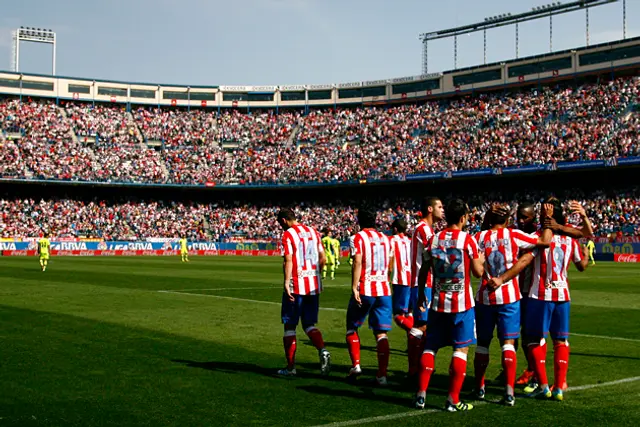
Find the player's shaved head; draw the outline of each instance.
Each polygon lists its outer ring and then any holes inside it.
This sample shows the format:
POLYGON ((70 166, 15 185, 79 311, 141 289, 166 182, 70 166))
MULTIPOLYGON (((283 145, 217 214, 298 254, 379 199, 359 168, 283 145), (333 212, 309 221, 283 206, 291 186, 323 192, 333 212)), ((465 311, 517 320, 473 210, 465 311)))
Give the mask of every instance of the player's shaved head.
POLYGON ((362 207, 358 209, 357 219, 361 229, 370 228, 375 228, 376 224, 376 211, 369 207, 362 207))
POLYGON ((407 232, 406 231, 408 226, 406 220, 405 220, 401 218, 396 218, 392 224, 392 228, 394 229, 394 233, 398 234, 407 232))
POLYGON ((533 203, 529 201, 525 201, 518 204, 517 215, 518 228, 524 232, 531 233, 535 231, 535 226, 534 222, 535 216, 535 207, 533 203))

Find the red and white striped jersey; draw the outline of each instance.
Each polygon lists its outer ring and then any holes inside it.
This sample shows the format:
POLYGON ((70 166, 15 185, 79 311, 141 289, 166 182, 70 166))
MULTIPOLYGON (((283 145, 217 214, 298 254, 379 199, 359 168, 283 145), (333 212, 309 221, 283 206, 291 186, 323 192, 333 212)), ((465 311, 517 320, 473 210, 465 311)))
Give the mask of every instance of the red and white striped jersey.
POLYGON ((396 285, 409 286, 411 285, 411 240, 404 234, 393 235, 391 239, 391 246, 393 261, 393 265, 392 284, 396 285))
MULTIPOLYGON (((413 287, 418 287, 418 278, 423 259, 423 254, 429 240, 433 235, 433 230, 426 222, 421 221, 414 231, 411 241, 411 255, 412 259, 411 270, 411 283, 413 287)), ((433 279, 430 271, 427 277, 426 287, 431 288, 433 283, 433 279)))
POLYGON ((499 305, 512 303, 521 300, 519 281, 518 277, 504 283, 500 288, 494 290, 486 286, 490 279, 501 275, 511 268, 517 261, 520 250, 527 250, 535 247, 539 236, 527 234, 521 231, 504 228, 493 230, 487 230, 480 232, 476 236, 480 251, 485 254, 485 268, 480 287, 476 296, 476 302, 486 305, 499 305))
POLYGON ((389 238, 385 235, 373 229, 365 229, 356 234, 354 241, 355 251, 355 255, 362 255, 362 268, 359 283, 359 291, 361 295, 374 297, 391 295, 391 291, 388 278, 389 272, 389 259, 391 251, 391 246, 389 238))
POLYGON ((455 313, 464 312, 471 309, 475 306, 471 284, 471 260, 479 258, 479 252, 478 245, 474 237, 463 231, 448 228, 434 235, 428 243, 424 258, 430 258, 432 263, 433 281, 433 295, 431 305, 432 310, 445 313, 455 313))
POLYGON ((554 235, 550 243, 550 247, 539 251, 538 255, 535 259, 533 281, 529 294, 530 298, 547 301, 570 301, 568 274, 568 268, 571 261, 575 263, 582 262, 583 256, 578 241, 568 236, 554 235))
POLYGON ((298 295, 311 295, 318 294, 322 291, 321 275, 321 271, 319 263, 319 254, 324 252, 319 233, 313 228, 297 224, 285 231, 282 238, 283 252, 284 256, 291 255, 293 260, 292 282, 291 293, 298 295))

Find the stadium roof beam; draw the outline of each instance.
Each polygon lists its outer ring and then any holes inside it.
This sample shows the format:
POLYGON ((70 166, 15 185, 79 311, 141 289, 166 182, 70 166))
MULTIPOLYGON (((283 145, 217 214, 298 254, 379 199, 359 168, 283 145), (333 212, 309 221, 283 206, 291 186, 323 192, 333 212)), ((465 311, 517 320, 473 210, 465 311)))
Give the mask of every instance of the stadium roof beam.
MULTIPOLYGON (((453 28, 420 34, 419 37, 423 44, 423 74, 428 74, 428 68, 427 45, 429 41, 446 38, 454 37, 454 46, 457 36, 491 29, 511 25, 516 25, 516 58, 518 55, 518 24, 524 22, 548 17, 551 21, 553 15, 558 15, 577 11, 607 4, 618 2, 620 0, 578 0, 566 3, 562 3, 557 1, 546 5, 533 7, 531 11, 517 14, 506 13, 485 18, 483 22, 476 23, 453 28)), ((550 22, 550 37, 552 30, 552 22, 550 22)), ((550 47, 552 47, 552 42, 550 39, 550 47)))

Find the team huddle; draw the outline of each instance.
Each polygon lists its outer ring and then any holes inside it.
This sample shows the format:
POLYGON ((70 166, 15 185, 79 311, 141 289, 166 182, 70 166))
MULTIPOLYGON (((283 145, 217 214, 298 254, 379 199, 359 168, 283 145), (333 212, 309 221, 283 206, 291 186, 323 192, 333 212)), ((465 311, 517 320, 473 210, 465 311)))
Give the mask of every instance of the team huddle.
MULTIPOLYGON (((352 381, 361 375, 359 328, 366 322, 375 335, 378 360, 377 385, 386 386, 390 349, 387 333, 394 322, 407 333, 408 375, 417 388, 414 404, 417 409, 423 409, 438 349, 449 346, 453 348, 446 410, 451 412, 471 410, 473 405, 461 401, 460 395, 466 374, 469 347, 477 344, 474 360, 475 382, 474 399, 485 399, 485 374, 489 361, 489 348, 496 328, 501 347, 504 384, 503 405, 515 406, 515 384, 524 385, 524 394, 533 398, 562 400, 567 384, 570 298, 568 272, 571 261, 580 272, 588 266, 588 248, 581 249, 577 239, 592 236, 592 227, 582 206, 574 201, 569 204, 570 213, 580 215, 582 222, 580 227, 568 226, 562 202, 550 196, 542 206, 537 217, 533 203, 522 203, 517 207, 515 224, 511 224, 512 212, 508 205, 495 204, 486 212, 481 231, 475 235, 465 232, 470 213, 467 203, 456 198, 444 206, 438 198, 426 198, 421 205, 421 221, 409 237, 405 219, 397 219, 391 224, 392 236, 388 236, 376 228, 376 211, 366 207, 358 209, 357 219, 360 231, 351 237, 352 291, 346 314, 346 341, 352 364, 347 378, 352 381), (554 356, 554 383, 550 386, 546 372, 547 345, 545 339, 549 333, 553 342, 554 356), (517 380, 517 350, 520 343, 527 362, 527 368, 517 380), (480 278, 480 287, 474 296, 471 277, 480 278), (443 219, 447 227, 435 233, 433 227, 443 219)), ((284 285, 282 305, 283 338, 287 367, 277 372, 286 376, 295 376, 296 329, 299 322, 319 353, 321 372, 326 375, 331 369, 331 356, 317 327, 322 278, 326 276, 327 257, 325 249, 330 248, 331 266, 336 264, 335 250, 311 227, 300 224, 291 209, 281 209, 276 220, 283 229, 284 285)))

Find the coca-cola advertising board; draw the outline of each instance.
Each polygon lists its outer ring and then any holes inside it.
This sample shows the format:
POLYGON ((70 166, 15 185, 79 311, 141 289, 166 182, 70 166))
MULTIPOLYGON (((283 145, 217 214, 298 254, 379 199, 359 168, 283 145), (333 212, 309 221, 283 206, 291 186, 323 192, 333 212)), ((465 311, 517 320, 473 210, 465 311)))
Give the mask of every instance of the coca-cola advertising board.
POLYGON ((615 254, 614 256, 614 260, 615 262, 624 263, 640 263, 640 254, 615 254))

